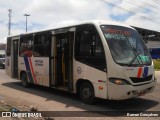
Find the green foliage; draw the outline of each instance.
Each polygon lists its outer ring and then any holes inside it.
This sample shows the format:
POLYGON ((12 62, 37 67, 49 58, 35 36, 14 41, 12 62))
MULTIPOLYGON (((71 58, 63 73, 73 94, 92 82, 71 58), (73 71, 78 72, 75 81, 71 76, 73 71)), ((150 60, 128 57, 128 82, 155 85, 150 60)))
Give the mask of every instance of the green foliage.
POLYGON ((153 60, 155 70, 156 70, 160 71, 160 59, 155 59, 157 60, 153 60))

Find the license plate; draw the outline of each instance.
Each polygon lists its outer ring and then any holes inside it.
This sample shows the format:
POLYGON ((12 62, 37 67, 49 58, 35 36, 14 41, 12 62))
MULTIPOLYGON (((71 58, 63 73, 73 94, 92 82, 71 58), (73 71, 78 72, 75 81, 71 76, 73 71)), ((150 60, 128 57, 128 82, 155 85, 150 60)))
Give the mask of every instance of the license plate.
POLYGON ((142 91, 138 93, 138 96, 142 96, 146 94, 146 92, 144 91, 142 91))
POLYGON ((148 89, 144 89, 146 90, 142 90, 138 93, 138 97, 139 96, 145 95, 148 91, 148 89))

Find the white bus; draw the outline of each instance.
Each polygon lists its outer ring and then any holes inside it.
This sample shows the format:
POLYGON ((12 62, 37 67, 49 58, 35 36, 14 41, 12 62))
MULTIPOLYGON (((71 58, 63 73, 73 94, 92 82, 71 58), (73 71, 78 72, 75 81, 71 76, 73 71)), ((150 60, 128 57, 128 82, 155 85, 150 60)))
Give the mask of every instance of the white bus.
POLYGON ((152 92, 155 86, 156 82, 154 75, 154 68, 152 60, 150 55, 141 37, 135 29, 129 26, 121 24, 104 21, 91 21, 84 23, 80 24, 66 27, 43 31, 36 32, 13 36, 7 38, 6 63, 6 74, 13 78, 20 79, 24 87, 27 87, 31 84, 41 85, 53 88, 67 91, 73 93, 78 93, 82 101, 89 104, 94 103, 95 97, 100 98, 112 100, 122 100, 140 96, 152 92))

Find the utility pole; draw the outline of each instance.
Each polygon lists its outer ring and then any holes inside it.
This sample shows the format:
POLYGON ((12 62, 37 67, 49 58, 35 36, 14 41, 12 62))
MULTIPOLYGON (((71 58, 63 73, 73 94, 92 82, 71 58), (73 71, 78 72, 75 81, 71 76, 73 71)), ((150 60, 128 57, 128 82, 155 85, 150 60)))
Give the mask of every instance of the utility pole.
POLYGON ((10 33, 11 29, 11 20, 12 14, 11 16, 12 10, 13 9, 8 9, 9 14, 8 15, 9 19, 8 26, 8 36, 10 36, 11 32, 10 33))
POLYGON ((24 14, 25 17, 26 15, 26 34, 27 32, 27 17, 31 15, 27 14, 24 14))

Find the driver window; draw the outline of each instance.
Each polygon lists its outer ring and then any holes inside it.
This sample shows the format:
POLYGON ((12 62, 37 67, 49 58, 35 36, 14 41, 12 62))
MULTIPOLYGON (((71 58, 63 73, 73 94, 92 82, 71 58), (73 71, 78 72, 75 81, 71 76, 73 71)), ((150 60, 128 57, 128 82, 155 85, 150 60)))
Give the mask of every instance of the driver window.
POLYGON ((94 26, 92 25, 86 25, 78 27, 77 28, 76 34, 75 49, 75 59, 88 65, 98 68, 98 69, 101 68, 105 69, 106 64, 104 52, 103 46, 100 38, 94 26))

